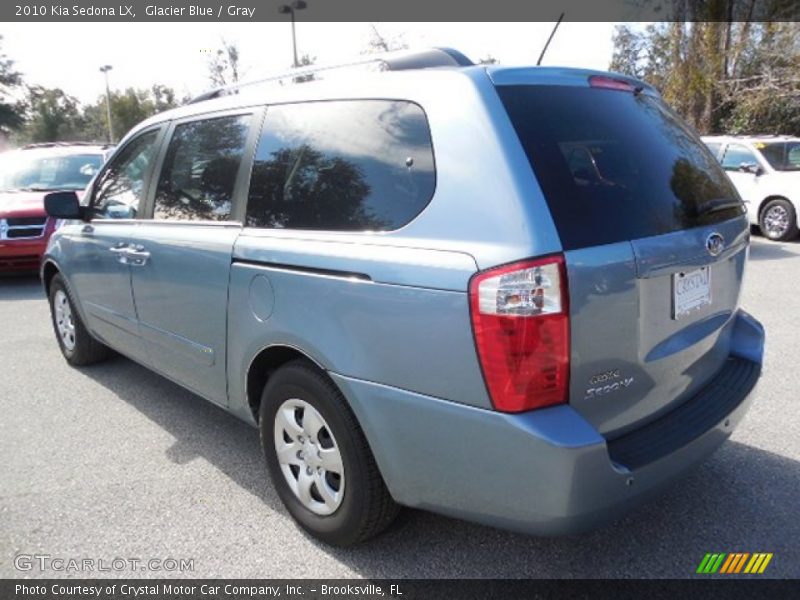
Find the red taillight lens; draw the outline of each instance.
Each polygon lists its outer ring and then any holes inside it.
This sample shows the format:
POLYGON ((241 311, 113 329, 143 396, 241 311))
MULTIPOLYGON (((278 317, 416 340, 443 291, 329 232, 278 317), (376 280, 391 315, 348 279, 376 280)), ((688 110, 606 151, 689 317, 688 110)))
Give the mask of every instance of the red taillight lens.
POLYGON ((589 84, 591 87, 633 92, 637 91, 637 87, 625 80, 604 76, 589 76, 589 84))
POLYGON ((488 270, 473 276, 469 287, 472 323, 477 350, 487 387, 494 407, 504 412, 519 412, 567 402, 569 371, 569 316, 566 271, 563 256, 556 256, 538 260, 525 261, 488 270))

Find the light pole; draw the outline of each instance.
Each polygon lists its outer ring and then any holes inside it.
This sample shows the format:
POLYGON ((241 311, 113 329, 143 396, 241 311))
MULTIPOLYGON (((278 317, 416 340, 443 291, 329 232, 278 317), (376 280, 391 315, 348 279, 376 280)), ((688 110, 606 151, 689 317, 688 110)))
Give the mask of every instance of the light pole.
POLYGON ((109 142, 113 143, 114 140, 113 131, 110 98, 110 93, 108 73, 113 67, 110 65, 103 65, 99 70, 105 75, 106 95, 106 100, 107 116, 108 128, 109 142))
POLYGON ((278 12, 281 14, 290 14, 291 18, 293 54, 295 68, 299 67, 299 64, 297 50, 295 28, 295 11, 306 9, 308 4, 303 0, 295 0, 289 4, 283 4, 278 7, 278 12))

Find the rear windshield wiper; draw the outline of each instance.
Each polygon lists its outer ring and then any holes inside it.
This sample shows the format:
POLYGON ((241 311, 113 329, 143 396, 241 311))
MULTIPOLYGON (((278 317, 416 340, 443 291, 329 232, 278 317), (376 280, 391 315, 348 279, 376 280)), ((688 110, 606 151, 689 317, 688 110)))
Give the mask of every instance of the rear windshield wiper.
POLYGON ((701 206, 698 211, 698 216, 710 214, 727 210, 738 209, 743 209, 744 205, 740 201, 731 199, 720 199, 710 201, 701 206))

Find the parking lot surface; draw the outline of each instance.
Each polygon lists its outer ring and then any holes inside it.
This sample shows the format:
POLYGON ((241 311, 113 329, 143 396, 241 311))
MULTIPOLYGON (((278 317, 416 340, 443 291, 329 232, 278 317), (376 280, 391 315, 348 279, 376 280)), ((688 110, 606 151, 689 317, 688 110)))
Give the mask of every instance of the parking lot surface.
MULTIPOLYGON (((649 504, 599 531, 567 538, 532 538, 407 509, 388 533, 351 550, 332 549, 310 539, 289 519, 268 479, 254 429, 122 356, 86 369, 71 369, 60 356, 50 324, 46 302, 36 277, 0 278, 0 521, 0 577, 92 576, 88 573, 14 569, 14 557, 20 553, 110 561, 115 558, 193 559, 194 570, 181 573, 186 577, 367 577, 371 578, 446 577, 691 577, 706 552, 774 552, 774 557, 763 577, 800 577, 800 390, 800 243, 778 244, 754 238, 742 300, 743 307, 763 321, 767 331, 767 358, 753 408, 727 444, 709 460, 649 504)), ((176 572, 133 572, 102 572, 103 576, 177 576, 176 572)))

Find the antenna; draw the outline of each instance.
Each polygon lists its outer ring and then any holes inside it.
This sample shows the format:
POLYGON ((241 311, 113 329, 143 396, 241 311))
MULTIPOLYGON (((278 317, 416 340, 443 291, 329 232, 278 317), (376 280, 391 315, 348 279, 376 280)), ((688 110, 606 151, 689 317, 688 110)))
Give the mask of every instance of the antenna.
POLYGON ((566 13, 562 12, 559 17, 547 41, 544 46, 536 64, 539 67, 548 48, 554 36, 566 13))

